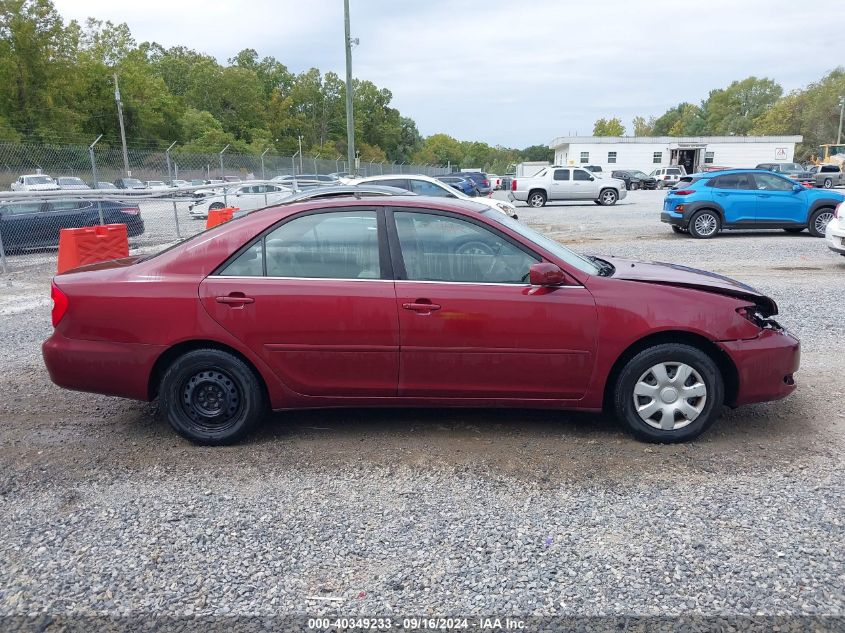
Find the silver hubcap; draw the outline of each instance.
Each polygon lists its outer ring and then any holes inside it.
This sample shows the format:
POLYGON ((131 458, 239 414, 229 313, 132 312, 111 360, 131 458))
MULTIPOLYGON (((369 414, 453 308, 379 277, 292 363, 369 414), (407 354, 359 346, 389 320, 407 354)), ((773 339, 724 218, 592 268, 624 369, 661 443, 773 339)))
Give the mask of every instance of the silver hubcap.
POLYGON ((832 188, 832 180, 828 179, 827 178, 824 182, 824 188, 832 188))
POLYGON ((610 191, 608 191, 603 194, 602 195, 602 201, 606 204, 611 204, 615 201, 616 197, 614 193, 610 191))
POLYGON ((543 198, 539 195, 535 195, 530 198, 530 203, 532 207, 541 207, 543 203, 543 198))
POLYGON ((716 232, 717 222, 715 217, 710 214, 702 214, 695 219, 695 230, 701 235, 711 235, 716 232))
POLYGON ((828 224, 833 218, 833 212, 825 212, 818 215, 815 221, 815 226, 816 230, 820 233, 824 233, 828 224))
POLYGON ((690 366, 680 362, 668 362, 655 365, 643 373, 635 385, 633 399, 636 412, 645 423, 657 429, 670 431, 681 429, 696 420, 701 413, 707 401, 707 389, 700 374, 690 366))

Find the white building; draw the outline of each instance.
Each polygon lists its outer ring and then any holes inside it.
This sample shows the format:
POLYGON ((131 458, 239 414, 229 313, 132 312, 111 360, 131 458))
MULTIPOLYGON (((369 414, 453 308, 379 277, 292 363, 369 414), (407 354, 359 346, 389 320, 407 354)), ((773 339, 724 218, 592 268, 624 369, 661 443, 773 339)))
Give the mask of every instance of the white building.
POLYGON ((605 172, 617 169, 634 169, 649 173, 659 167, 679 164, 684 165, 688 173, 711 167, 753 167, 762 162, 793 162, 795 144, 802 141, 803 136, 730 136, 708 137, 558 137, 549 144, 555 150, 555 165, 600 165, 605 172))

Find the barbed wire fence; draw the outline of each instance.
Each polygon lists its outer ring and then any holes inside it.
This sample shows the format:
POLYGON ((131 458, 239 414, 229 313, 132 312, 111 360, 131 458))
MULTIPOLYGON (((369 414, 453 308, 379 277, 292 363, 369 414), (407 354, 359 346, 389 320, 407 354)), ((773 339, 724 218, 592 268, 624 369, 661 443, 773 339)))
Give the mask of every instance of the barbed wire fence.
MULTIPOLYGON (((0 273, 55 265, 60 229, 79 228, 112 223, 127 224, 131 253, 151 250, 195 234, 205 229, 205 220, 189 213, 196 202, 194 192, 208 180, 244 181, 271 184, 274 177, 341 174, 350 173, 348 162, 342 157, 276 155, 266 151, 261 154, 241 154, 224 151, 206 154, 182 152, 174 146, 167 150, 129 149, 127 170, 121 148, 77 145, 40 145, 1 142, 0 147, 0 273), (27 192, 9 191, 22 175, 46 174, 54 178, 76 177, 97 191, 83 189, 58 192, 27 192), (121 178, 133 178, 144 182, 155 181, 169 185, 177 180, 195 184, 175 190, 116 190, 115 185, 121 178)), ((354 172, 361 176, 392 174, 421 174, 436 176, 450 173, 450 166, 361 161, 354 172)))

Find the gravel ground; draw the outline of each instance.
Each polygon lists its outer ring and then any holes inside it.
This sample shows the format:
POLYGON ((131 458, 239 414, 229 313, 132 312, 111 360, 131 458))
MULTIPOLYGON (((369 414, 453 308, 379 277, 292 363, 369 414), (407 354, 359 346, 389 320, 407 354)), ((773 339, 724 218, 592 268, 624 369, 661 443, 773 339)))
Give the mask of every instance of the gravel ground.
POLYGON ((845 614, 845 549, 843 367, 845 363, 844 259, 829 252, 820 239, 777 232, 742 232, 701 242, 673 234, 658 220, 661 192, 634 192, 614 208, 572 203, 535 210, 520 208, 521 218, 581 251, 683 263, 733 276, 770 293, 781 306, 780 321, 802 339, 803 357, 797 392, 784 401, 728 410, 702 439, 682 446, 650 446, 633 441, 605 416, 536 411, 348 410, 276 414, 245 444, 217 449, 195 447, 172 434, 154 405, 63 391, 50 385, 37 346, 49 333, 48 270, 43 266, 8 274, 0 284, 0 559, 0 616, 19 614, 145 616, 277 615, 330 613, 382 615, 617 615, 695 614, 729 616, 834 615, 831 630, 841 628, 845 614))

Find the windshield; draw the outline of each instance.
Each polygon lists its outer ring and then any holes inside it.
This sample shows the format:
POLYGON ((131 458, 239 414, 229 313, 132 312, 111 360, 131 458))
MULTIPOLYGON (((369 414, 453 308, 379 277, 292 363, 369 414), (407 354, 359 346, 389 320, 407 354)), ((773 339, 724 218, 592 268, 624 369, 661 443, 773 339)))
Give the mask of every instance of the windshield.
POLYGON ((40 184, 51 184, 54 182, 52 178, 48 176, 31 176, 26 178, 27 184, 31 184, 35 185, 40 184))
POLYGON ((634 177, 641 178, 648 178, 648 175, 641 171, 630 171, 629 174, 634 177))
POLYGON ((128 178, 123 179, 124 184, 128 187, 137 188, 143 188, 144 186, 142 182, 136 179, 128 178))
POLYGON ((583 272, 593 275, 599 274, 600 267, 592 261, 546 236, 500 212, 485 209, 481 213, 490 219, 509 228, 536 245, 548 251, 583 272))

